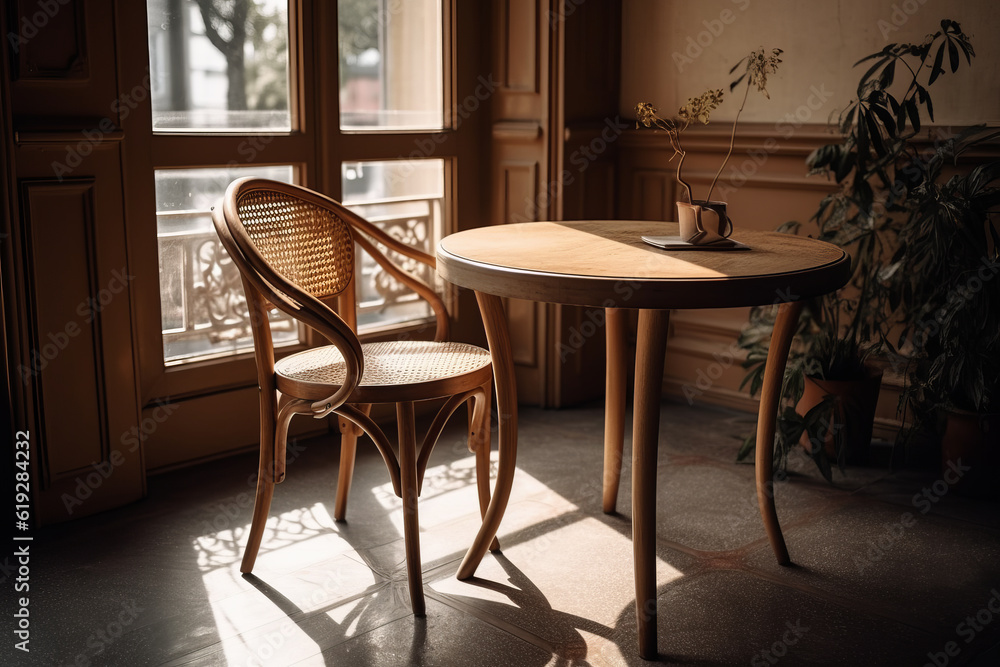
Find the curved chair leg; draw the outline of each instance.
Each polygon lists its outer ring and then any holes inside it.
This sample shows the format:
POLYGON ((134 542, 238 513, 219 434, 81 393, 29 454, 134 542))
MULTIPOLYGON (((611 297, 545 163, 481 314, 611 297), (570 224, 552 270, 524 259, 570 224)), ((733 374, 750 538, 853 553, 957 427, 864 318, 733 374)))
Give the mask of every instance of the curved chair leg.
POLYGON ((348 423, 346 428, 341 431, 341 443, 340 460, 334 514, 335 521, 342 522, 346 520, 346 511, 347 501, 352 481, 356 456, 357 436, 352 427, 353 425, 348 423))
MULTIPOLYGON (((360 427, 341 416, 338 420, 341 436, 341 445, 339 470, 334 513, 335 521, 341 522, 346 520, 346 510, 348 497, 350 490, 355 466, 357 442, 359 436, 363 433, 360 427)), ((362 412, 367 415, 371 408, 369 404, 359 406, 362 412)))
POLYGON ((419 538, 418 507, 417 461, 414 407, 413 402, 401 402, 396 405, 399 449, 400 484, 403 507, 404 541, 408 582, 412 611, 417 616, 425 616, 425 605, 423 593, 419 538))
POLYGON ((252 572, 261 543, 274 491, 275 433, 275 418, 274 407, 269 406, 262 409, 260 431, 260 454, 256 492, 251 523, 240 569, 244 574, 252 572))
POLYGON ((773 452, 777 413, 784 373, 790 345, 803 305, 802 301, 781 303, 772 333, 760 397, 755 456, 756 488, 759 508, 768 538, 779 564, 786 565, 791 562, 778 520, 774 501, 773 484, 773 452))
POLYGON ((603 512, 609 514, 614 513, 619 490, 624 440, 624 420, 627 385, 627 367, 625 338, 627 313, 626 309, 606 308, 606 384, 604 448, 603 495, 603 512))
MULTIPOLYGON (((469 417, 470 421, 469 446, 474 452, 476 459, 476 475, 478 495, 481 517, 485 518, 491 497, 490 486, 491 414, 492 392, 492 380, 483 386, 483 397, 473 399, 475 403, 469 402, 469 417)), ((488 550, 495 552, 501 550, 498 540, 495 535, 488 550)))
POLYGON ((252 519, 247 543, 245 547, 240 570, 244 573, 252 572, 261 543, 274 491, 274 483, 268 479, 266 475, 261 472, 258 476, 257 486, 252 519))

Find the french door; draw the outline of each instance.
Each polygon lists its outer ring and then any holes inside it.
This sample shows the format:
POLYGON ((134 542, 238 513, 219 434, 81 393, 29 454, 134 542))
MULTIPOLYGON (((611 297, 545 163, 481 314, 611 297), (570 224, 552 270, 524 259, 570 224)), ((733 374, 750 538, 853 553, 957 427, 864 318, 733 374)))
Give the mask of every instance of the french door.
MULTIPOLYGON (((232 179, 247 174, 301 183, 340 199, 396 236, 432 252, 438 238, 455 228, 462 132, 455 107, 457 79, 454 64, 456 9, 443 0, 310 2, 302 0, 146 0, 144 24, 151 83, 148 131, 130 149, 142 166, 133 172, 144 180, 134 214, 143 226, 132 249, 143 271, 137 309, 141 385, 145 412, 169 402, 176 406, 174 415, 147 435, 146 470, 155 471, 257 444, 256 380, 239 278, 211 230, 208 211, 232 179)), ((423 329, 432 314, 400 292, 399 286, 362 257, 358 268, 359 325, 362 335, 423 329)), ((314 333, 275 312, 272 325, 285 354, 320 342, 314 333)), ((327 428, 326 423, 300 419, 292 426, 313 432, 327 428)), ((138 42, 137 32, 122 38, 138 42)))
MULTIPOLYGON (((442 0, 338 0, 145 0, 79 2, 48 24, 66 33, 33 39, 35 48, 75 35, 78 55, 65 74, 46 74, 43 86, 29 84, 24 52, 6 63, 11 88, 22 96, 20 106, 5 101, 14 135, 23 138, 14 152, 14 247, 12 280, 27 289, 5 300, 5 330, 25 322, 8 357, 28 364, 77 305, 115 286, 121 293, 96 315, 83 341, 17 389, 15 416, 28 424, 41 424, 36 514, 41 523, 64 520, 142 497, 145 475, 257 445, 257 380, 239 276, 215 237, 208 213, 233 178, 252 175, 300 183, 340 199, 400 238, 432 250, 441 234, 485 223, 484 170, 479 157, 488 125, 488 25, 477 4, 442 0), (81 125, 59 135, 45 125, 30 135, 30 106, 47 104, 67 118, 84 117, 81 125), (54 157, 87 135, 95 138, 89 155, 62 182, 51 171, 54 157), (71 288, 65 296, 40 260, 69 271, 71 288), (56 251, 45 244, 54 231, 62 235, 56 251), (87 476, 112 470, 91 486, 87 476), (82 206, 83 214, 65 217, 82 206)), ((363 337, 399 333, 426 336, 428 315, 373 265, 359 261, 359 326, 363 337)), ((272 323, 283 354, 320 342, 314 333, 275 312, 272 323)), ((299 434, 330 428, 325 422, 298 420, 299 434)), ((475 308, 474 302, 448 294, 458 311, 475 308)), ((478 328, 471 327, 458 335, 474 339, 478 328)))

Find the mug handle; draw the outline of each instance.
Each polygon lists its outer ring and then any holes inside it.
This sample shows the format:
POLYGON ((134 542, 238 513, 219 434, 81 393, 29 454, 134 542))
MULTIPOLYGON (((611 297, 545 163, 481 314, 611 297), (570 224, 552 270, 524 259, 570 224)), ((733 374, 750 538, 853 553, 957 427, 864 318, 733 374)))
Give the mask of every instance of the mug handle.
POLYGON ((734 224, 730 217, 727 213, 726 217, 727 227, 725 231, 722 235, 723 238, 727 238, 731 235, 734 230, 734 224))

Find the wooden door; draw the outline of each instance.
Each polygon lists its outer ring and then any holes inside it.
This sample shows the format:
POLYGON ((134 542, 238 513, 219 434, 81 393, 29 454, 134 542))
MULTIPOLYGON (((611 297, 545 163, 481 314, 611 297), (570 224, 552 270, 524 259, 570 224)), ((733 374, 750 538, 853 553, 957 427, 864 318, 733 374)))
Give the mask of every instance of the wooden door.
MULTIPOLYGON (((0 24, 6 37, 0 80, 4 167, 0 196, 4 216, 0 238, 7 432, 28 432, 34 519, 43 524, 75 518, 142 498, 146 475, 257 447, 257 387, 253 355, 244 345, 171 359, 167 341, 175 332, 205 334, 204 319, 167 324, 165 290, 176 267, 199 275, 172 304, 186 317, 192 303, 223 302, 225 326, 239 327, 239 279, 220 252, 207 216, 216 199, 189 206, 190 190, 179 186, 167 205, 159 192, 160 176, 221 181, 219 197, 238 169, 283 170, 299 183, 347 200, 342 184, 347 164, 382 162, 410 168, 421 161, 440 165, 441 195, 427 206, 445 233, 485 220, 486 112, 492 87, 487 77, 489 22, 477 3, 409 2, 385 22, 385 2, 364 3, 377 21, 355 16, 378 44, 393 29, 401 42, 413 43, 408 27, 440 21, 442 125, 364 130, 343 125, 338 68, 338 2, 306 0, 252 4, 287 8, 287 30, 254 46, 262 51, 286 40, 288 82, 285 125, 216 124, 220 117, 186 104, 192 100, 190 63, 217 77, 206 87, 223 90, 230 73, 225 62, 211 72, 204 60, 216 47, 202 43, 198 51, 178 43, 190 38, 207 39, 201 3, 191 0, 19 0, 4 4, 0 24), (162 125, 153 98, 168 95, 181 125, 162 125), (173 264, 165 262, 164 237, 189 243, 173 264)), ((465 340, 483 336, 473 298, 455 300, 462 322, 453 330, 465 340)), ((428 335, 426 324, 398 318, 360 335, 428 335)), ((388 192, 377 224, 421 222, 411 208, 393 218, 388 205, 404 207, 412 200, 388 192)), ((393 66, 405 68, 394 87, 412 97, 424 92, 405 69, 422 67, 397 49, 393 66)), ((320 342, 315 333, 292 324, 284 355, 320 342)), ((331 422, 303 419, 292 422, 293 435, 330 429, 331 422)), ((409 168, 397 182, 412 186, 416 179, 409 168)), ((214 337, 226 341, 239 337, 225 332, 214 337)), ((229 105, 223 111, 250 111, 229 105)))
MULTIPOLYGON (((546 220, 614 218, 616 141, 621 134, 621 120, 617 117, 620 8, 617 3, 583 3, 560 0, 494 0, 494 67, 500 83, 493 104, 491 175, 492 181, 491 224, 546 220)), ((603 310, 511 300, 506 302, 520 403, 559 408, 592 399, 603 394, 603 310)))
POLYGON ((136 356, 131 335, 133 316, 133 270, 128 261, 123 196, 123 107, 120 103, 112 2, 41 3, 18 1, 3 14, 3 35, 12 35, 3 62, 5 153, 3 256, 5 358, 14 430, 27 434, 30 445, 30 481, 36 521, 46 523, 77 517, 138 499, 144 494, 143 451, 139 437, 142 422, 135 373, 136 356))

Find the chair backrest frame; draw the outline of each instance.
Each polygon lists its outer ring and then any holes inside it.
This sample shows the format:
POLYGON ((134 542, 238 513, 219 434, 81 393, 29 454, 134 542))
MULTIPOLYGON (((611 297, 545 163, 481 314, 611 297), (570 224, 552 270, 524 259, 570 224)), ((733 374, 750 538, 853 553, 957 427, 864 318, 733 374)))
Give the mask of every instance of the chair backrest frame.
POLYGON ((241 198, 257 191, 276 193, 329 214, 345 226, 353 241, 373 258, 388 274, 408 287, 429 304, 435 317, 435 340, 446 340, 448 335, 449 318, 446 306, 432 286, 402 268, 376 246, 379 245, 435 269, 436 257, 400 241, 333 199, 305 187, 264 179, 248 177, 231 182, 221 203, 213 209, 213 221, 223 245, 232 257, 242 276, 254 337, 259 383, 262 390, 273 387, 274 350, 267 313, 270 305, 317 330, 339 348, 348 362, 348 381, 344 387, 344 396, 350 393, 348 385, 357 385, 363 372, 363 356, 355 328, 356 322, 353 267, 339 293, 326 293, 317 298, 274 267, 266 258, 244 225, 240 209, 241 198), (353 311, 338 313, 325 303, 323 298, 337 296, 340 306, 348 305, 353 311))
POLYGON ((242 223, 238 205, 240 195, 249 188, 270 189, 272 185, 285 185, 261 179, 244 178, 231 183, 221 203, 213 209, 213 222, 221 241, 241 273, 251 322, 258 373, 258 382, 267 408, 276 409, 274 394, 274 352, 268 316, 269 304, 318 331, 340 350, 347 365, 347 377, 343 386, 328 402, 334 408, 344 402, 360 381, 364 365, 361 344, 355 332, 333 309, 274 269, 262 255, 242 223))

